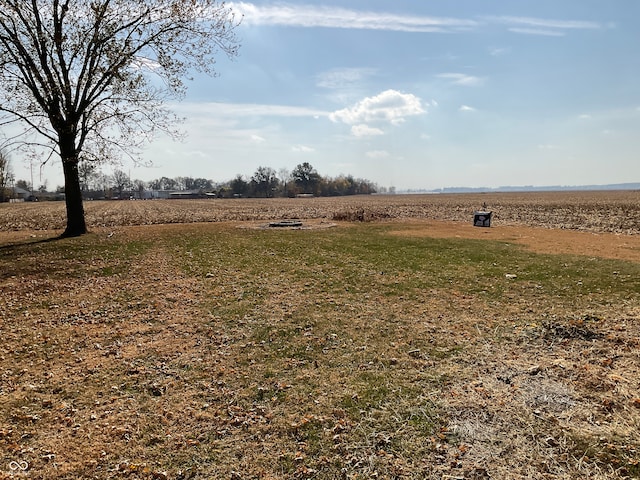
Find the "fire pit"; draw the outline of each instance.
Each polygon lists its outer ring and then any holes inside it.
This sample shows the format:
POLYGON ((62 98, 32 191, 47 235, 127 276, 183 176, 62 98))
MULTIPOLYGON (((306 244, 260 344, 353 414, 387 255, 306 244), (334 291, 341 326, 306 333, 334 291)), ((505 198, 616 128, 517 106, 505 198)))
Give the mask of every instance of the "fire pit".
POLYGON ((279 220, 281 221, 277 221, 271 222, 269 223, 269 227, 276 228, 285 228, 298 227, 302 227, 303 223, 299 220, 279 220))

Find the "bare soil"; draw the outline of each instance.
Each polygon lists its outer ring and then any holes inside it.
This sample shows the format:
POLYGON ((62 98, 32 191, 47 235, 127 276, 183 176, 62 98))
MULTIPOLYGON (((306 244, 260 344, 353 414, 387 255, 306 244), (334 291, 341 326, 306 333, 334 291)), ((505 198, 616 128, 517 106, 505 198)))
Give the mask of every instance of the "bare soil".
POLYGON ((408 223, 394 233, 398 235, 414 237, 451 238, 464 238, 486 240, 494 240, 520 244, 534 252, 540 253, 582 255, 593 257, 626 260, 640 262, 640 235, 629 235, 613 233, 602 233, 528 226, 500 225, 489 228, 474 227, 467 222, 417 221, 408 223))
MULTIPOLYGON (((356 221, 387 221, 413 219, 437 220, 470 223, 476 210, 489 210, 493 212, 493 226, 527 226, 595 232, 608 232, 634 235, 640 233, 640 191, 587 191, 580 192, 505 193, 444 195, 392 195, 319 198, 275 199, 158 200, 148 201, 90 201, 85 203, 88 228, 160 224, 235 221, 267 221, 283 219, 318 219, 356 221)), ((45 230, 63 230, 65 223, 64 202, 44 202, 46 203, 0 204, 0 231, 45 230)))

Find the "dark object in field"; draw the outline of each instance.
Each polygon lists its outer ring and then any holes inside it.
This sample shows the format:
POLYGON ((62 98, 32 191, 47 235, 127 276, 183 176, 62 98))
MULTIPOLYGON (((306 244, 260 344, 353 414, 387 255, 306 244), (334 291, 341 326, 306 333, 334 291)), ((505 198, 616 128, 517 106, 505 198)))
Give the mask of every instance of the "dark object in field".
POLYGON ((269 227, 281 228, 284 227, 301 227, 302 225, 302 221, 296 220, 280 220, 282 221, 271 222, 269 223, 269 227))
POLYGON ((481 227, 491 227, 491 221, 492 211, 475 211, 474 214, 474 226, 481 227))

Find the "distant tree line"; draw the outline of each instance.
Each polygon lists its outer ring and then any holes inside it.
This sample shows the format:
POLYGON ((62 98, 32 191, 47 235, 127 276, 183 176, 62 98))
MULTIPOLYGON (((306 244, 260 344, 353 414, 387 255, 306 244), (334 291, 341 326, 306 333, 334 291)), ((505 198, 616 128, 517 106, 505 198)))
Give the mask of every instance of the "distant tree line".
MULTIPOLYGON (((172 178, 162 177, 149 181, 131 179, 129 174, 121 170, 116 170, 110 175, 105 174, 98 169, 95 163, 84 162, 79 164, 79 173, 81 188, 85 198, 98 198, 115 199, 132 198, 136 199, 151 198, 151 192, 190 192, 197 196, 213 196, 223 198, 246 197, 262 198, 281 197, 292 197, 298 195, 329 196, 359 195, 364 194, 385 193, 387 190, 366 179, 355 178, 351 175, 340 175, 334 178, 321 176, 312 165, 307 162, 299 164, 291 171, 283 168, 276 172, 273 168, 260 166, 249 178, 239 174, 232 179, 220 183, 209 179, 184 176, 172 178)), ((19 180, 15 183, 31 191, 30 185, 25 180, 19 180)), ((64 189, 58 186, 57 193, 63 193, 64 189)))

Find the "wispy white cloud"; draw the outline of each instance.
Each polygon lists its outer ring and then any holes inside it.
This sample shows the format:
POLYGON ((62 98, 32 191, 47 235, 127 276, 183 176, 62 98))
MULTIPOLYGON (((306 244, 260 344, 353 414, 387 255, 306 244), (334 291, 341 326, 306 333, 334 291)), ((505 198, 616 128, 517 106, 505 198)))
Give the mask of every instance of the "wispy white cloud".
POLYGON ((507 54, 511 52, 511 48, 507 47, 491 47, 489 50, 490 55, 493 56, 501 56, 507 54))
POLYGON ((354 125, 351 130, 352 134, 356 137, 379 136, 384 135, 384 131, 378 128, 371 127, 367 125, 363 124, 354 125))
POLYGON ((596 30, 606 28, 600 23, 591 21, 573 20, 546 19, 542 18, 513 16, 492 16, 484 18, 489 22, 507 25, 510 32, 521 34, 531 35, 552 36, 558 37, 565 36, 569 30, 596 30))
POLYGON ((316 152, 314 148, 303 145, 295 145, 292 147, 292 151, 298 153, 311 153, 316 152))
POLYGON ((185 102, 173 104, 172 109, 181 115, 185 115, 194 116, 201 115, 223 117, 257 117, 261 116, 268 117, 307 117, 316 118, 329 116, 330 112, 302 107, 281 105, 224 103, 212 102, 207 103, 185 102))
POLYGON ((402 93, 395 90, 387 90, 373 97, 368 97, 358 102, 353 106, 331 113, 328 117, 335 122, 342 122, 350 125, 367 124, 371 122, 386 122, 395 125, 403 123, 408 116, 420 115, 426 113, 421 101, 416 95, 402 93))
POLYGON ((160 63, 154 60, 140 56, 136 56, 133 60, 132 64, 134 68, 139 68, 137 69, 153 71, 160 69, 161 67, 160 63))
POLYGON ((336 69, 321 73, 317 77, 317 86, 322 88, 335 89, 347 88, 362 81, 367 78, 375 74, 377 70, 370 68, 344 68, 342 69, 336 69))
POLYGON ((267 140, 265 138, 255 134, 253 134, 250 136, 250 140, 255 143, 263 143, 267 140))
POLYGON ((444 73, 436 76, 439 78, 450 80, 452 84, 464 86, 478 86, 484 83, 485 79, 478 77, 465 74, 461 73, 444 73))
POLYGON ((510 25, 520 25, 533 28, 543 28, 560 29, 564 30, 569 29, 599 29, 603 28, 602 24, 590 21, 574 20, 566 20, 546 19, 530 17, 508 16, 498 16, 494 17, 486 17, 488 20, 499 23, 510 25))
POLYGON ((466 32, 478 29, 479 26, 496 24, 507 25, 512 33, 553 36, 564 36, 568 30, 591 30, 607 28, 615 28, 615 24, 609 23, 605 24, 591 21, 541 18, 521 16, 485 16, 474 18, 460 18, 402 14, 361 10, 322 5, 283 3, 267 5, 259 5, 249 2, 229 2, 228 6, 243 16, 244 25, 288 26, 293 27, 359 29, 430 33, 443 33, 466 32))
POLYGON ((466 105, 461 105, 458 110, 461 112, 473 112, 477 111, 477 109, 473 107, 466 105))
POLYGON ((565 31, 534 28, 514 28, 516 27, 507 29, 511 32, 514 33, 529 35, 549 36, 554 37, 562 37, 566 35, 565 31))
POLYGON ((338 7, 283 3, 268 5, 258 5, 246 2, 231 2, 227 4, 235 11, 244 16, 244 23, 250 25, 271 25, 305 27, 341 28, 414 32, 448 32, 472 29, 480 24, 476 20, 455 18, 405 15, 382 12, 361 11, 338 7))
POLYGON ((376 159, 387 158, 391 155, 388 151, 380 150, 376 150, 374 151, 370 151, 366 153, 367 158, 376 159))

